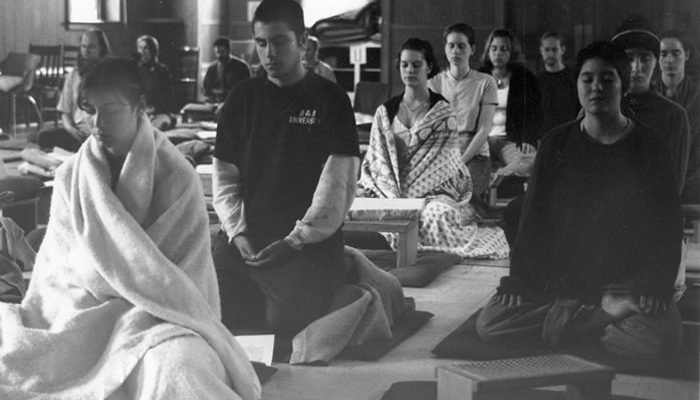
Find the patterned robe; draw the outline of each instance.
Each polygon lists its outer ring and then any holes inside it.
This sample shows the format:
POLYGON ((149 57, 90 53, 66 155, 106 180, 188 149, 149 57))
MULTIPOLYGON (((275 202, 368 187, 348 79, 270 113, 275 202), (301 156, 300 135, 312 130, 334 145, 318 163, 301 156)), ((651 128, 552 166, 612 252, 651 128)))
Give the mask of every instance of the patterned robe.
MULTIPOLYGON (((402 95, 393 98, 378 108, 372 125, 369 148, 362 164, 358 193, 367 197, 392 198, 427 198, 426 205, 421 214, 419 233, 419 251, 442 251, 456 254, 464 258, 504 258, 508 256, 509 248, 501 228, 478 227, 478 217, 469 203, 472 194, 470 173, 461 159, 457 138, 456 121, 452 108, 442 96, 431 92, 431 107, 424 117, 418 120, 410 129, 411 140, 403 153, 399 152, 392 126, 402 95)), ((398 241, 396 234, 385 234, 392 247, 396 249, 398 241)))

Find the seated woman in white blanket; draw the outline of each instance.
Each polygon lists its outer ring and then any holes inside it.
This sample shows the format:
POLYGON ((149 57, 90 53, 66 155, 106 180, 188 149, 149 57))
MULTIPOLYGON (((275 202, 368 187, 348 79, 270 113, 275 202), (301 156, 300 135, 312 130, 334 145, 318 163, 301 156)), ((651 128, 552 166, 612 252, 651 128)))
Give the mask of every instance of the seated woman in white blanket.
POLYGON ((261 386, 246 355, 220 320, 220 300, 210 248, 209 230, 202 189, 196 173, 165 136, 153 128, 145 114, 137 66, 133 61, 107 58, 85 74, 81 87, 81 105, 96 117, 96 129, 71 160, 57 170, 47 232, 36 258, 34 273, 26 295, 20 304, 0 303, 0 398, 110 399, 259 399, 261 386))
MULTIPOLYGON (((478 227, 477 222, 479 218, 469 203, 472 194, 470 174, 461 158, 457 137, 457 127, 454 113, 448 102, 440 95, 428 90, 428 80, 438 72, 436 59, 429 42, 416 38, 409 38, 402 46, 399 53, 399 69, 406 92, 393 98, 378 108, 372 125, 369 148, 362 164, 358 196, 386 198, 424 198, 429 199, 421 215, 419 234, 419 250, 429 250, 449 252, 465 258, 506 258, 509 250, 503 231, 499 228, 478 227)), ((386 235, 395 249, 397 241, 395 235, 386 235)))

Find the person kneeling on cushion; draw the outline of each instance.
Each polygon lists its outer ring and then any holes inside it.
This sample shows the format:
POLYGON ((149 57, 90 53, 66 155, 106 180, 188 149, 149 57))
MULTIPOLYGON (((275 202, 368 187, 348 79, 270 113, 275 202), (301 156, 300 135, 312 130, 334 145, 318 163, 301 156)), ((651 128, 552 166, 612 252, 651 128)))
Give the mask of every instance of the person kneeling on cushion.
POLYGON ((625 51, 607 42, 597 42, 582 50, 578 56, 578 95, 585 117, 554 129, 543 139, 525 202, 523 219, 512 259, 509 276, 503 278, 497 292, 481 313, 477 321, 477 331, 482 339, 498 341, 525 337, 537 340, 541 338, 552 347, 589 340, 598 341, 610 352, 634 356, 656 356, 676 350, 681 340, 682 326, 677 307, 671 300, 680 256, 681 215, 670 152, 657 135, 620 111, 621 96, 629 85, 630 67, 625 51))

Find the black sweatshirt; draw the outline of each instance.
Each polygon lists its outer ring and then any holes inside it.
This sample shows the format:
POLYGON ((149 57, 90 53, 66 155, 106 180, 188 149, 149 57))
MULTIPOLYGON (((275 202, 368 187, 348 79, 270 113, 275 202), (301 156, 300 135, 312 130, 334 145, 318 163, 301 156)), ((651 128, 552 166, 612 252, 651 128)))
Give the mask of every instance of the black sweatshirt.
POLYGON ((553 129, 543 140, 537 155, 534 173, 529 184, 521 225, 510 268, 510 276, 502 279, 498 292, 519 294, 532 298, 574 298, 587 302, 598 302, 605 286, 609 284, 632 283, 634 293, 669 299, 673 292, 673 286, 680 259, 681 225, 680 207, 669 152, 655 133, 636 122, 632 131, 618 142, 607 145, 598 143, 581 130, 581 121, 577 120, 553 129))
MULTIPOLYGON (((289 87, 279 87, 263 76, 243 81, 233 88, 225 102, 219 118, 214 157, 236 165, 240 171, 248 236, 256 248, 262 248, 276 240, 282 239, 294 228, 296 220, 301 220, 310 206, 325 163, 330 155, 360 156, 354 116, 348 96, 339 86, 313 73, 307 73, 302 80, 289 87)), ((341 236, 336 234, 326 241, 338 240, 341 236)))

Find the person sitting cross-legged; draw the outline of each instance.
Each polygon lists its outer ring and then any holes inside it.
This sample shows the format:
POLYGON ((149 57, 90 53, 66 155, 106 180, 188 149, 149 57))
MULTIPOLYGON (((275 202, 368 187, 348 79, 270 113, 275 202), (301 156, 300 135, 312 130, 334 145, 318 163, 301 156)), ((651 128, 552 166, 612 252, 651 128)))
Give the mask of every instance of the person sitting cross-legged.
POLYGON ((324 62, 318 59, 319 47, 319 43, 318 39, 312 36, 308 36, 305 44, 303 56, 303 63, 305 68, 310 71, 335 83, 336 79, 335 74, 331 66, 324 62))
POLYGON ((82 108, 95 117, 95 130, 75 155, 57 170, 48 225, 36 259, 28 291, 20 304, 0 303, 0 399, 50 398, 55 399, 214 399, 259 400, 262 389, 247 355, 221 321, 220 301, 211 251, 208 220, 201 183, 193 168, 163 134, 154 128, 146 114, 137 65, 133 60, 106 58, 87 71, 81 82, 82 108))
MULTIPOLYGON (((437 63, 431 44, 419 38, 410 38, 401 45, 398 68, 405 87, 405 92, 389 100, 378 108, 372 124, 369 147, 362 164, 358 196, 384 198, 426 198, 426 204, 420 216, 418 249, 428 251, 445 251, 466 258, 488 258, 497 259, 507 257, 509 249, 502 230, 498 227, 482 227, 478 225, 479 218, 470 202, 472 194, 472 184, 469 170, 463 159, 458 142, 457 125, 453 109, 444 97, 428 89, 428 79, 437 74, 437 63)), ((397 234, 386 234, 393 248, 398 246, 397 234)))
POLYGON ((672 297, 680 258, 681 218, 678 194, 670 152, 656 133, 621 112, 621 97, 629 85, 631 67, 624 50, 607 42, 596 42, 578 53, 578 97, 584 111, 583 118, 561 126, 549 132, 541 142, 526 198, 521 228, 512 257, 509 275, 502 278, 496 294, 483 309, 477 320, 477 332, 483 340, 504 341, 519 339, 541 340, 554 348, 584 341, 599 342, 610 352, 632 356, 658 356, 675 351, 680 343, 682 333, 680 315, 672 297))
POLYGON ((208 67, 203 82, 203 92, 208 102, 216 103, 223 102, 230 91, 235 85, 251 76, 251 70, 247 63, 243 60, 237 57, 231 56, 231 46, 230 39, 226 37, 220 37, 215 40, 213 44, 214 53, 217 60, 208 67))
POLYGON ((64 126, 45 130, 38 133, 37 142, 41 148, 50 149, 54 147, 58 147, 75 153, 80 146, 88 137, 92 131, 94 123, 93 117, 80 108, 79 91, 80 84, 83 76, 90 67, 110 53, 110 46, 106 34, 98 29, 91 29, 84 32, 81 37, 77 67, 67 74, 61 94, 56 107, 61 113, 61 120, 64 126))
POLYGON ((158 40, 154 37, 149 35, 142 35, 137 40, 137 45, 139 74, 144 92, 147 109, 148 114, 154 127, 162 131, 170 130, 173 127, 175 122, 170 113, 172 107, 173 91, 173 83, 172 76, 167 66, 160 62, 159 58, 160 48, 158 40))
POLYGON ((429 89, 444 96, 454 110, 457 124, 458 138, 462 159, 467 166, 472 180, 474 197, 480 198, 487 191, 491 178, 491 162, 489 148, 487 141, 498 101, 496 80, 490 75, 470 68, 470 57, 476 50, 475 35, 472 27, 464 23, 457 23, 447 27, 444 31, 443 36, 445 54, 450 66, 429 80, 429 89))

